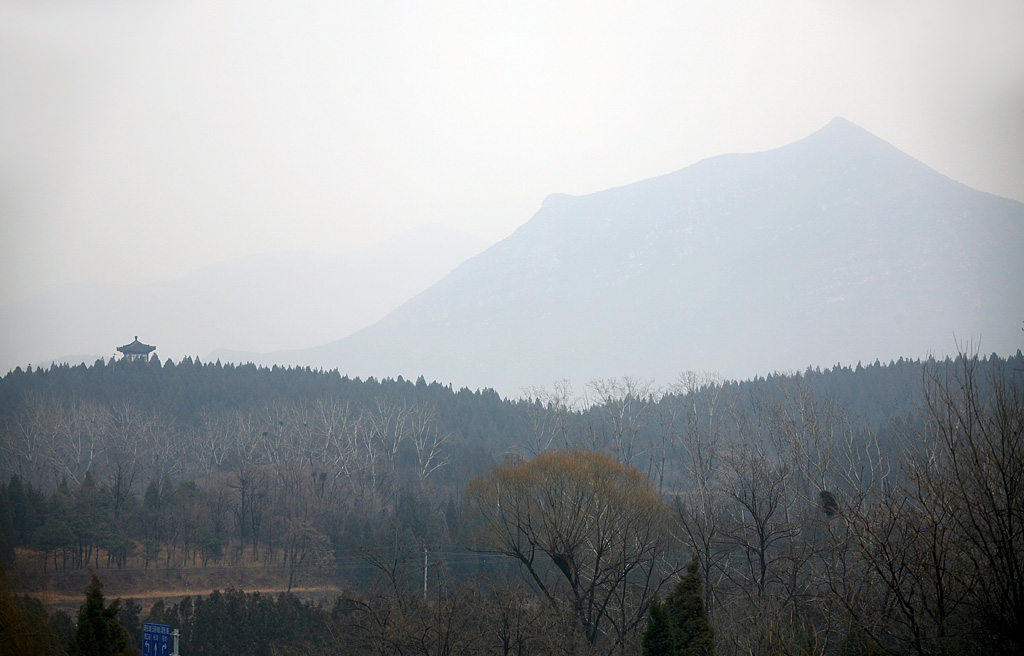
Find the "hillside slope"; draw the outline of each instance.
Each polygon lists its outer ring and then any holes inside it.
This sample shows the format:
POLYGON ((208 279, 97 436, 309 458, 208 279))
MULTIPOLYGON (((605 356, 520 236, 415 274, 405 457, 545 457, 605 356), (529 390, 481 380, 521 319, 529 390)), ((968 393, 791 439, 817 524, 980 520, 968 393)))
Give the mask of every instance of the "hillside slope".
POLYGON ((718 156, 660 177, 580 197, 552 195, 529 222, 375 324, 346 338, 314 349, 269 354, 262 361, 338 368, 350 375, 425 377, 472 387, 491 386, 507 394, 565 377, 579 381, 626 374, 667 382, 684 370, 713 370, 737 378, 816 365, 951 353, 960 339, 980 340, 983 351, 1011 353, 1021 346, 1024 297, 1024 204, 971 189, 943 176, 848 121, 837 118, 821 130, 793 144, 761 153, 718 156))

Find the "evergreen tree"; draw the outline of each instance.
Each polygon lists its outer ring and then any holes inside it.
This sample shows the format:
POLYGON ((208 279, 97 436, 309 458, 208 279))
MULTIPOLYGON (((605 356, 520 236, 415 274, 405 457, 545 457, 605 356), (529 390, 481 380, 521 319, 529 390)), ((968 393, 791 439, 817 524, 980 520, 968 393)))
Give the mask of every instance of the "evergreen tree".
POLYGON ((642 638, 643 656, 672 656, 676 655, 676 650, 672 627, 664 605, 655 598, 651 600, 649 621, 642 638))
POLYGON ((95 574, 91 574, 91 581, 86 593, 86 599, 78 614, 77 626, 68 650, 69 656, 134 656, 134 651, 127 631, 118 620, 121 603, 119 598, 109 605, 105 605, 102 589, 102 583, 95 574))
POLYGON ((674 639, 676 656, 714 656, 714 633, 708 618, 704 602, 696 553, 687 565, 687 570, 665 600, 664 605, 674 639))

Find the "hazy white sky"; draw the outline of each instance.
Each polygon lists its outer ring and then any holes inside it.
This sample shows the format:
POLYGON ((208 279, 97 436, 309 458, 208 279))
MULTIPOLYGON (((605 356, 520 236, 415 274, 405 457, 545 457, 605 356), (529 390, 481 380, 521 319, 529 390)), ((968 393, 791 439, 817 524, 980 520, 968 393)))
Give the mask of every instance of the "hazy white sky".
POLYGON ((796 140, 842 115, 945 174, 977 188, 1024 201, 1024 3, 1019 0, 637 1, 396 2, 169 0, 0 0, 0 303, 75 280, 146 281, 171 278, 204 264, 268 250, 346 251, 426 223, 439 222, 497 241, 527 221, 549 192, 583 194, 676 170, 712 155, 768 149, 796 140))

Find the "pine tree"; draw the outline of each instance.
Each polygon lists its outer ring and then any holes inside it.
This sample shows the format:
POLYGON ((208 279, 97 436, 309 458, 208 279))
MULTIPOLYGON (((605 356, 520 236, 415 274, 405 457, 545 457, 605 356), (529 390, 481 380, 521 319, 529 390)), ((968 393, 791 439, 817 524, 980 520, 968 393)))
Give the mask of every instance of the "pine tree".
POLYGON ((115 600, 109 606, 105 605, 101 582, 95 574, 91 574, 91 581, 86 593, 86 599, 78 614, 77 625, 68 650, 69 656, 133 656, 134 652, 127 632, 117 619, 120 608, 120 599, 115 600))
POLYGON ((676 652, 672 628, 664 606, 655 598, 651 600, 649 621, 642 637, 643 656, 673 656, 676 652))
POLYGON ((675 644, 675 656, 714 656, 714 633, 709 621, 705 607, 696 554, 695 553, 688 565, 687 570, 665 600, 664 605, 670 623, 675 644))

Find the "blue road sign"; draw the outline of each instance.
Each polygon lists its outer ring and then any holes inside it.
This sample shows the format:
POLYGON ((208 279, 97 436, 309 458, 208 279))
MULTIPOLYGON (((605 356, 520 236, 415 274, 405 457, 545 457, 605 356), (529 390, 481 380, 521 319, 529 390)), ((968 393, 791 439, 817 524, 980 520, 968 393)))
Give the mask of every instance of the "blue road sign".
POLYGON ((165 624, 143 623, 143 656, 169 656, 170 652, 170 626, 165 624))

